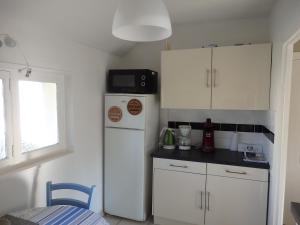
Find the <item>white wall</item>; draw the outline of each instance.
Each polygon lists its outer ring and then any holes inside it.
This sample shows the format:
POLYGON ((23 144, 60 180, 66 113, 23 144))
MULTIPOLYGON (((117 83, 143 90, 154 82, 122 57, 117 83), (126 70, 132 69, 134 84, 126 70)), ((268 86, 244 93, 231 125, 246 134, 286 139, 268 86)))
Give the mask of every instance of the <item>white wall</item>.
POLYGON ((288 141, 287 162, 288 160, 286 175, 286 191, 285 200, 284 221, 285 225, 294 225, 294 220, 291 214, 290 209, 290 201, 300 202, 300 178, 299 174, 300 168, 300 154, 299 147, 300 143, 299 139, 300 127, 300 105, 298 99, 299 99, 300 91, 299 87, 300 85, 300 56, 299 59, 294 61, 293 66, 292 89, 291 98, 290 117, 289 134, 288 141))
MULTIPOLYGON (((92 204, 92 209, 98 212, 102 211, 102 192, 103 188, 102 177, 103 166, 102 151, 103 97, 102 97, 105 87, 105 81, 106 69, 111 62, 117 59, 111 55, 72 42, 47 31, 46 27, 43 28, 35 26, 34 23, 16 18, 17 15, 7 15, 3 12, 0 12, 0 33, 8 33, 19 42, 20 46, 27 57, 31 65, 38 67, 54 68, 58 70, 65 71, 68 77, 67 82, 68 122, 69 140, 70 146, 74 151, 74 153, 59 159, 43 164, 40 168, 38 167, 6 175, 0 177, 0 213, 4 213, 16 209, 32 206, 45 206, 45 187, 46 181, 51 180, 54 182, 75 182, 87 185, 97 184, 97 188, 95 194, 92 204)), ((23 60, 18 49, 10 49, 3 47, 0 50, 0 61, 6 61, 18 63, 23 63, 23 60)))
POLYGON ((283 68, 283 48, 284 44, 300 27, 300 1, 296 0, 278 0, 273 8, 271 16, 271 39, 273 43, 272 81, 271 86, 271 109, 268 116, 268 127, 275 132, 274 154, 271 169, 271 180, 270 199, 269 224, 282 225, 283 208, 279 200, 280 193, 278 193, 278 184, 284 182, 280 173, 280 164, 282 151, 286 151, 286 149, 281 149, 280 146, 282 134, 281 133, 281 129, 283 96, 284 77, 283 68))

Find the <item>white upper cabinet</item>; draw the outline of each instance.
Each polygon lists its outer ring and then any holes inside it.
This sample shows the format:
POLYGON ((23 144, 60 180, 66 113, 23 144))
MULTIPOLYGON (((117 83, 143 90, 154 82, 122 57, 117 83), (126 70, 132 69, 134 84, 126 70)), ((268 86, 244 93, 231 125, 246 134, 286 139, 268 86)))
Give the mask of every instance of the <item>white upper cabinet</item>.
POLYGON ((209 109, 211 106, 211 60, 212 50, 209 48, 204 48, 200 49, 180 50, 164 51, 162 52, 161 77, 161 104, 162 108, 180 108, 203 109, 209 109))
POLYGON ((162 108, 196 109, 224 109, 247 110, 269 110, 270 75, 271 61, 271 44, 256 44, 254 45, 233 46, 225 47, 180 50, 162 51, 162 58, 161 85, 161 104, 162 108))
POLYGON ((258 44, 256 45, 233 46, 227 47, 219 47, 213 49, 212 72, 212 78, 213 82, 212 87, 212 109, 229 109, 252 110, 265 110, 269 109, 270 72, 271 62, 271 44, 258 44))

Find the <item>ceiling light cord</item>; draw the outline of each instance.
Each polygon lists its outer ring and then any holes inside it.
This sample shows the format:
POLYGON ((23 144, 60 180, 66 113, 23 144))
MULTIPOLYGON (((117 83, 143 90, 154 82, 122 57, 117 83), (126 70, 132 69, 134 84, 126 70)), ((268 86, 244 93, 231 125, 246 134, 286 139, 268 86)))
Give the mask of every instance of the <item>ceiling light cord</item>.
POLYGON ((32 68, 30 68, 28 60, 18 42, 8 34, 0 34, 0 36, 4 37, 3 40, 4 41, 0 40, 0 49, 3 45, 3 44, 8 47, 12 48, 16 47, 18 51, 19 51, 21 55, 24 60, 25 64, 25 67, 18 69, 18 72, 23 72, 25 69, 26 71, 25 77, 30 77, 30 76, 32 72, 32 68))

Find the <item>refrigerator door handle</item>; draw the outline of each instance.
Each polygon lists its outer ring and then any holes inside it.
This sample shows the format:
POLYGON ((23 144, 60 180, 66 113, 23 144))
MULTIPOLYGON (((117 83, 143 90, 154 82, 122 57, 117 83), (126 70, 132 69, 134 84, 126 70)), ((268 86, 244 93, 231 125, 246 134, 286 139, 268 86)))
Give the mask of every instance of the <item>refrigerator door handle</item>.
POLYGON ((117 127, 113 127, 109 126, 104 128, 115 129, 128 130, 133 130, 140 131, 144 131, 144 129, 137 129, 129 128, 117 127))

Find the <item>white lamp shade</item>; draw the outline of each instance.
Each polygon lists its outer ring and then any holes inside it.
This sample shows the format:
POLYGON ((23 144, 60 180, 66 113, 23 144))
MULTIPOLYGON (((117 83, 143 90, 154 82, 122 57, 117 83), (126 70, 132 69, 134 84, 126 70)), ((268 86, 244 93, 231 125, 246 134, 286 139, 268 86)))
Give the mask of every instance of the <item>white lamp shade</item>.
POLYGON ((168 11, 164 3, 160 0, 120 0, 120 3, 115 14, 113 24, 112 32, 115 37, 125 40, 139 42, 146 42, 162 40, 167 38, 172 35, 172 30, 171 23, 168 11))

